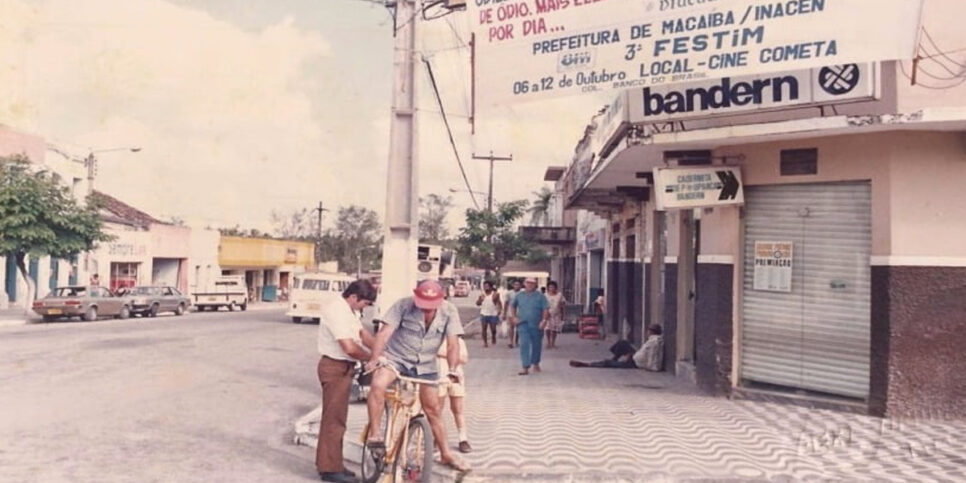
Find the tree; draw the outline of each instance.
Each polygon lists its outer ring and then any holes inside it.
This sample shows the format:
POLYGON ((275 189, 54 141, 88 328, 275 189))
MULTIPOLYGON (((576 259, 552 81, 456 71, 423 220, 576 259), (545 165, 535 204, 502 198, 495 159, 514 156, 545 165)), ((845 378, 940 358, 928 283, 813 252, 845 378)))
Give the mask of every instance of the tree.
POLYGON ((453 204, 453 200, 451 196, 444 197, 436 194, 430 194, 427 198, 420 198, 419 240, 429 243, 441 244, 450 238, 450 233, 446 223, 446 219, 453 204))
POLYGON ((511 202, 499 203, 493 213, 483 210, 470 209, 466 210, 466 226, 460 230, 458 255, 470 265, 489 271, 499 272, 508 261, 524 256, 533 249, 533 245, 516 231, 515 224, 526 214, 528 203, 525 199, 511 202))
POLYGON ((269 234, 263 233, 259 230, 253 228, 249 229, 243 228, 237 224, 233 227, 223 227, 218 229, 219 233, 223 236, 251 237, 255 238, 264 237, 269 237, 269 234))
POLYGON ((14 259, 20 273, 28 284, 28 309, 36 294, 36 284, 29 276, 26 264, 26 256, 48 256, 64 259, 70 258, 82 252, 92 250, 97 242, 109 241, 114 238, 104 232, 96 203, 89 197, 86 205, 80 205, 65 187, 60 184, 58 175, 42 170, 38 171, 26 156, 15 155, 7 158, 0 157, 0 255, 14 259))
POLYGON ((539 191, 533 192, 535 199, 532 206, 528 210, 531 215, 531 225, 545 225, 549 220, 549 214, 550 206, 553 195, 553 191, 545 186, 539 191))
POLYGON ((343 271, 350 271, 350 267, 366 271, 373 269, 381 265, 382 229, 377 213, 370 209, 355 205, 351 205, 347 207, 340 207, 337 214, 335 228, 328 233, 329 237, 323 237, 323 249, 327 238, 334 246, 334 256, 343 271))
POLYGON ((297 240, 308 240, 315 241, 318 237, 318 220, 313 210, 306 208, 295 211, 288 215, 272 210, 270 217, 273 228, 274 235, 282 239, 297 240))

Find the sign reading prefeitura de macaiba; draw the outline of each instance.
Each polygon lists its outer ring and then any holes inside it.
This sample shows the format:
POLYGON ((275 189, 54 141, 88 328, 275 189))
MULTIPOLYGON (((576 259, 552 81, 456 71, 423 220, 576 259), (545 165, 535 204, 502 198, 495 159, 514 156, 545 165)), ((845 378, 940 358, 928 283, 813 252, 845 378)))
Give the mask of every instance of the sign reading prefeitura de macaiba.
POLYGON ((475 78, 479 105, 494 105, 608 90, 640 88, 717 78, 913 58, 918 38, 922 0, 472 0, 468 0, 468 16, 475 39, 475 78))

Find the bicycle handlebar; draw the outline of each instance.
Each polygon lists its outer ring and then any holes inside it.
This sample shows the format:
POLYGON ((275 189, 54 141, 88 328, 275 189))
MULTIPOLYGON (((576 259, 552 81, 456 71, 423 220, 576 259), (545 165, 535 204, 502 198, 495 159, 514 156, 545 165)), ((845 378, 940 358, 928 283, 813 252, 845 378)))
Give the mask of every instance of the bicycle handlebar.
POLYGON ((396 367, 392 364, 390 364, 386 361, 380 361, 377 363, 376 368, 369 372, 365 372, 365 374, 369 374, 373 372, 377 369, 383 367, 390 369, 396 375, 397 379, 406 382, 425 385, 436 386, 443 384, 447 384, 451 383, 449 380, 444 378, 433 381, 429 380, 415 378, 402 375, 396 367))

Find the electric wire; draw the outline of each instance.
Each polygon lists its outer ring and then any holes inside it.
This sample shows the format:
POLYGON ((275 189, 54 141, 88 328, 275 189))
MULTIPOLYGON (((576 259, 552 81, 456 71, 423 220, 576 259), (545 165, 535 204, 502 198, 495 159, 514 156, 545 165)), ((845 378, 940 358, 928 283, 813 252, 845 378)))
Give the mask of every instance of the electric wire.
MULTIPOLYGON (((915 86, 920 87, 927 89, 934 90, 946 90, 955 88, 960 86, 966 82, 966 77, 962 77, 957 83, 951 85, 945 86, 937 86, 925 84, 918 80, 916 81, 915 86)), ((904 61, 899 61, 900 69, 901 72, 906 79, 912 81, 912 77, 911 76, 906 69, 904 61)))
POLYGON ((481 209, 480 208, 468 179, 455 142, 442 101, 435 78, 430 60, 424 57, 422 60, 426 66, 435 97, 437 101, 442 118, 448 134, 449 141, 453 149, 454 155, 460 170, 464 183, 477 210, 481 209))
MULTIPOLYGON (((924 26, 922 30, 927 40, 938 53, 937 56, 940 56, 947 60, 951 63, 961 68, 966 69, 966 64, 959 63, 947 55, 937 44, 924 26)), ((953 53, 952 51, 947 53, 953 53)))

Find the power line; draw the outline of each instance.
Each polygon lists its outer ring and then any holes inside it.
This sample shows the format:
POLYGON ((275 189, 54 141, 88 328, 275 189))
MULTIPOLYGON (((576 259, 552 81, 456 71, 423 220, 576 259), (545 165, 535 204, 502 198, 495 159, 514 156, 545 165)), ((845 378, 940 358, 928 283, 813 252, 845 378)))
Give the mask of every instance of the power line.
MULTIPOLYGON (((955 84, 952 84, 948 86, 934 86, 928 85, 918 81, 913 85, 920 87, 927 89, 934 90, 946 90, 958 87, 964 83, 966 83, 966 77, 961 77, 959 81, 955 84)), ((906 79, 912 81, 912 77, 910 75, 907 71, 903 61, 900 60, 899 63, 901 72, 906 79)))
POLYGON ((937 56, 940 56, 944 58, 955 65, 961 68, 966 69, 966 65, 960 63, 956 61, 944 53, 942 49, 938 47, 932 36, 931 36, 924 26, 923 31, 927 40, 933 47, 938 52, 937 56))
POLYGON ((476 209, 479 209, 479 205, 476 199, 462 163, 459 154, 447 117, 433 72, 431 63, 427 58, 423 57, 423 61, 427 68, 431 83, 442 117, 448 136, 450 142, 464 182, 476 209))

